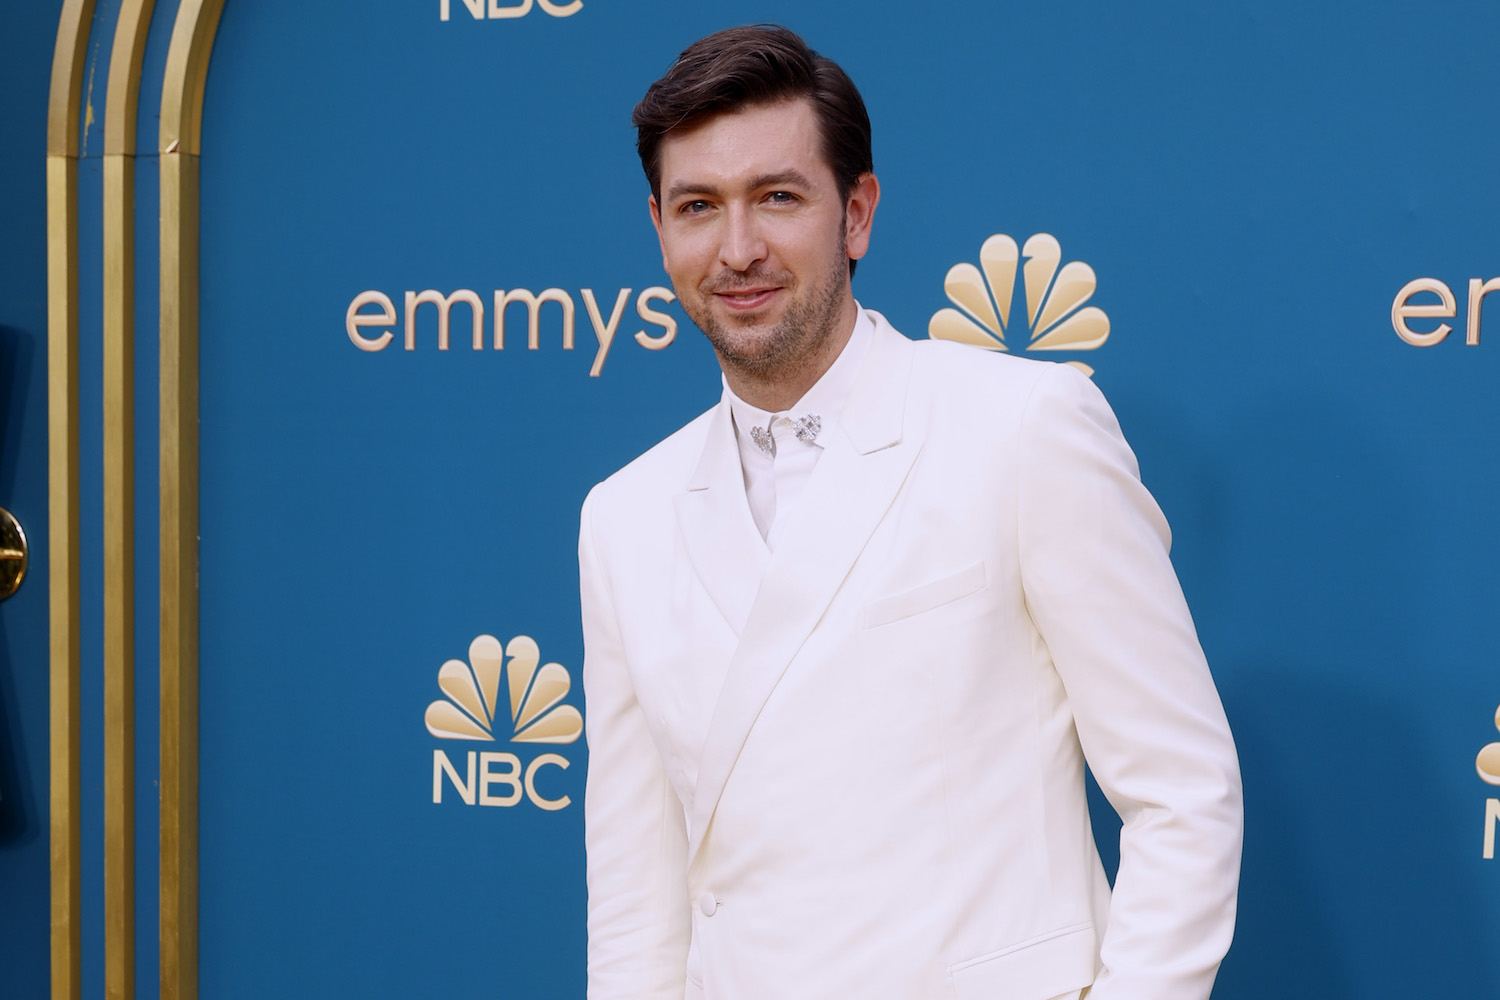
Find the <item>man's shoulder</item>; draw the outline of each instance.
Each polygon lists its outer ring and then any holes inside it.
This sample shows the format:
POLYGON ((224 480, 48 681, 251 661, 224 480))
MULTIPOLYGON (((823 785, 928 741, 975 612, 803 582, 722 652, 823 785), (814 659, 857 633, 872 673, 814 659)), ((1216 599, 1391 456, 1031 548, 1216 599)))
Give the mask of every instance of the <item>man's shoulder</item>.
POLYGON ((922 339, 913 341, 919 352, 918 356, 927 365, 953 377, 967 377, 990 381, 1032 381, 1042 376, 1053 365, 1049 362, 1020 357, 1009 353, 938 339, 922 339))
POLYGON ((1048 393, 1077 391, 1076 382, 1089 383, 1089 379, 1073 366, 941 340, 913 340, 916 373, 932 404, 944 409, 977 410, 993 413, 996 407, 1024 406, 1038 392, 1048 393))
POLYGON ((604 495, 613 500, 644 500, 656 495, 665 496, 679 491, 691 475, 703 451, 710 426, 717 408, 716 404, 659 442, 596 485, 590 495, 604 495))
POLYGON ((911 337, 899 330, 876 310, 866 310, 875 322, 878 334, 899 336, 909 344, 917 369, 933 379, 936 386, 958 386, 969 385, 1014 387, 1034 384, 1056 366, 1050 362, 1019 357, 1004 351, 988 350, 977 346, 940 339, 911 337))

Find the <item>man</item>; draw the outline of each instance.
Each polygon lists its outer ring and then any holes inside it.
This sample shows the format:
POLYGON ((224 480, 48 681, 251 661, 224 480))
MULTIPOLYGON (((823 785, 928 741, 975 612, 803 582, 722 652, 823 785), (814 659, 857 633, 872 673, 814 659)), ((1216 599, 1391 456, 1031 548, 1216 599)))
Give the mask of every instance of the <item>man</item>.
POLYGON ((1168 530, 1100 393, 1077 371, 939 342, 912 343, 854 300, 849 279, 868 246, 879 196, 863 102, 844 72, 782 28, 725 30, 693 44, 639 104, 634 117, 665 267, 687 312, 712 342, 724 375, 723 401, 595 488, 583 507, 580 552, 590 773, 586 790, 590 998, 746 1000, 1051 1000, 1200 1000, 1207 997, 1233 928, 1241 834, 1240 783, 1232 739, 1168 558, 1168 530), (1085 758, 1123 821, 1119 876, 1112 895, 1092 840, 1084 787, 1085 758))

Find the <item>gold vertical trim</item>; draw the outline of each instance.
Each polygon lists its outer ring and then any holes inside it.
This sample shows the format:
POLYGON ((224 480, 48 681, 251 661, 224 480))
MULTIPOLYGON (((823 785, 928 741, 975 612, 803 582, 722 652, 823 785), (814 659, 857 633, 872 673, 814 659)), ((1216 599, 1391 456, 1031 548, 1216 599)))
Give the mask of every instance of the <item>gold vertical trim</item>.
POLYGON ((78 382, 77 359, 78 309, 77 161, 80 90, 94 0, 65 0, 59 19, 49 97, 46 170, 48 289, 49 661, 49 767, 51 996, 56 1000, 77 1000, 81 995, 79 701, 80 580, 78 474, 78 382))
POLYGON ((160 469, 161 647, 161 996, 167 1000, 197 1000, 198 786, 197 669, 198 609, 197 570, 198 471, 198 317, 199 129, 209 56, 224 0, 181 0, 167 57, 160 119, 161 253, 160 469))
POLYGON ((134 157, 106 154, 104 161, 104 347, 103 351, 104 463, 104 814, 105 996, 111 1000, 129 1000, 134 991, 134 647, 133 304, 133 261, 134 223, 131 199, 135 180, 134 157))
POLYGON ((124 0, 117 18, 110 61, 104 124, 103 193, 103 305, 104 751, 104 813, 105 995, 108 1000, 132 1000, 135 982, 135 911, 134 540, 134 229, 135 139, 141 65, 153 0, 124 0))
POLYGON ((174 153, 161 156, 161 222, 160 497, 161 845, 160 947, 162 996, 171 1000, 195 1000, 197 971, 197 467, 197 157, 174 153))
POLYGON ((48 271, 49 326, 48 337, 50 643, 49 745, 50 753, 51 971, 53 1000, 77 1000, 80 996, 80 862, 79 685, 80 577, 79 536, 77 390, 77 160, 72 157, 47 157, 48 271))

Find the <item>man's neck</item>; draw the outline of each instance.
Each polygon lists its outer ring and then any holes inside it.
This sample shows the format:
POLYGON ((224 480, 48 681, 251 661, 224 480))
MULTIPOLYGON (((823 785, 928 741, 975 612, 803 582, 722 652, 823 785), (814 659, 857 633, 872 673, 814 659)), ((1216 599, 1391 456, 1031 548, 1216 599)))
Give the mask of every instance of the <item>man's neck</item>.
POLYGON ((830 333, 794 366, 780 368, 764 375, 720 362, 727 383, 736 396, 755 407, 773 413, 789 410, 811 389, 836 361, 851 337, 858 314, 858 308, 851 296, 831 326, 830 333))

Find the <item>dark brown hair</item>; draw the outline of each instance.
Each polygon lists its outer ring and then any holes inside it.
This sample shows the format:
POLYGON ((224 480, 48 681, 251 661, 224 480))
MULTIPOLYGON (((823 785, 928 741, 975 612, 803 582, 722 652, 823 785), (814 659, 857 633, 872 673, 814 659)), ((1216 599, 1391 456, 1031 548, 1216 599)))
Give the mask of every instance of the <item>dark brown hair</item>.
POLYGON ((834 174, 841 199, 845 200, 861 174, 872 171, 871 126, 864 102, 849 76, 835 63, 811 50, 798 35, 782 26, 764 24, 725 29, 699 40, 684 50, 665 75, 652 84, 633 112, 632 120, 637 129, 637 149, 653 194, 660 198, 661 142, 673 130, 697 125, 709 117, 745 107, 804 97, 810 99, 819 120, 825 157, 834 174))

